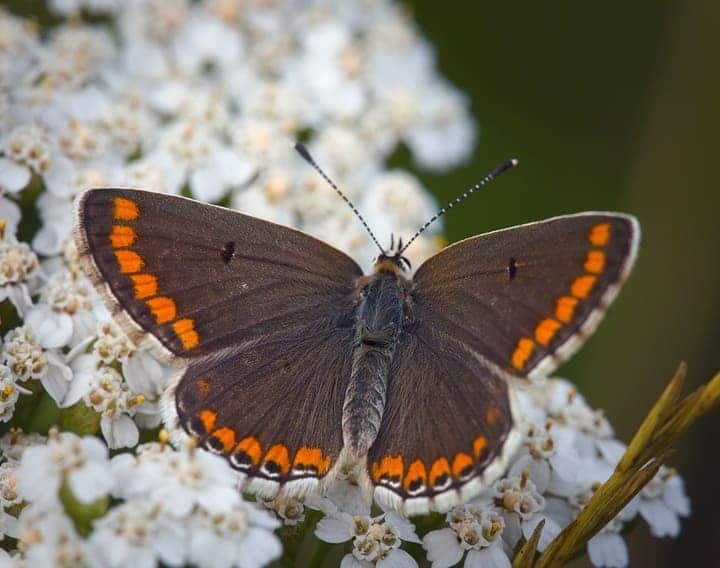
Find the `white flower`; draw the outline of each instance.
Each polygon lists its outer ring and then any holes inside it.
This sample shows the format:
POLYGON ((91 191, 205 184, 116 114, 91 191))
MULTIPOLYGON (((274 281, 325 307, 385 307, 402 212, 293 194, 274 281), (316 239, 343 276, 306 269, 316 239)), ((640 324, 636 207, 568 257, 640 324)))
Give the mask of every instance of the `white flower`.
POLYGON ((41 347, 34 332, 27 324, 9 331, 5 336, 2 351, 3 362, 8 366, 19 381, 39 380, 45 390, 56 402, 60 402, 64 397, 69 387, 72 376, 72 371, 65 363, 63 357, 51 349, 45 349, 41 347))
POLYGON ((87 279, 76 270, 66 270, 55 273, 51 276, 41 292, 41 301, 28 312, 26 322, 32 327, 41 345, 47 348, 54 348, 77 345, 91 333, 97 322, 95 310, 98 299, 96 293, 87 279))
POLYGON ((6 460, 14 466, 19 462, 23 454, 27 448, 44 444, 48 438, 36 433, 23 433, 18 429, 14 428, 0 438, 0 461, 6 460))
POLYGON ((144 500, 132 500, 124 503, 114 508, 102 518, 95 521, 94 530, 88 542, 88 547, 94 556, 93 566, 119 568, 132 565, 140 568, 157 566, 160 561, 173 566, 182 565, 186 555, 187 529, 180 523, 175 522, 167 517, 160 503, 144 500))
POLYGON ((38 260, 36 254, 32 251, 27 243, 18 242, 12 234, 6 234, 4 226, 0 226, 0 302, 9 299, 15 307, 20 317, 24 317, 28 310, 32 305, 32 300, 30 296, 30 291, 35 285, 40 274, 38 260))
POLYGON ((296 526, 301 524, 305 521, 304 504, 304 500, 291 497, 279 496, 271 500, 259 499, 260 503, 265 507, 273 511, 285 526, 296 526))
POLYGON ((469 505, 454 508, 446 517, 450 527, 429 532, 423 539, 423 546, 427 552, 428 559, 434 568, 445 568, 455 565, 465 556, 464 566, 478 568, 489 566, 499 568, 510 567, 510 561, 503 547, 502 533, 504 525, 502 517, 491 509, 469 505))
POLYGON ((13 416, 16 404, 20 394, 29 394, 32 392, 21 388, 16 384, 13 376, 9 368, 4 365, 0 365, 0 422, 8 422, 13 416))
POLYGON ((272 531, 280 524, 266 513, 243 501, 238 501, 226 512, 213 512, 201 509, 192 517, 189 533, 189 561, 195 565, 216 568, 229 568, 235 566, 246 568, 254 568, 266 565, 282 555, 282 545, 277 537, 272 531))
POLYGON ((18 519, 18 537, 23 546, 23 553, 26 566, 51 566, 61 568, 71 568, 87 565, 89 558, 84 541, 78 535, 71 520, 64 514, 61 508, 39 503, 34 503, 23 508, 18 519))
POLYGON ((612 521, 589 541, 587 545, 587 550, 590 561, 595 566, 600 567, 621 568, 629 564, 629 556, 627 546, 625 542, 619 533, 622 528, 622 523, 617 519, 612 521))
POLYGON ((685 493, 683 479, 672 469, 662 466, 655 476, 631 502, 630 507, 637 511, 649 525, 651 534, 656 537, 678 537, 681 528, 679 517, 687 517, 690 513, 690 503, 685 493))
POLYGON ((112 486, 107 447, 96 438, 88 436, 81 438, 69 432, 52 432, 45 446, 30 446, 23 454, 16 473, 18 493, 27 501, 42 506, 53 506, 59 503, 58 494, 62 483, 66 482, 70 490, 78 501, 88 504, 108 494, 112 486))
POLYGON ((353 539, 353 550, 343 558, 342 566, 359 568, 372 566, 387 567, 416 567, 417 563, 409 554, 400 548, 402 540, 416 543, 420 541, 411 522, 394 511, 389 511, 377 517, 361 516, 337 511, 319 520, 315 530, 315 535, 324 542, 339 543, 353 539))

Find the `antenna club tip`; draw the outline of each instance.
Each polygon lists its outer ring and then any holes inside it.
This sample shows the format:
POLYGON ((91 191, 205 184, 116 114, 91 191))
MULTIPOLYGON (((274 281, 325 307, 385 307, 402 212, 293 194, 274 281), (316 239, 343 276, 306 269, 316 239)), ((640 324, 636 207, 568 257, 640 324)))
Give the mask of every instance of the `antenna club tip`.
POLYGON ((511 165, 511 167, 516 167, 518 164, 519 166, 519 160, 515 158, 513 158, 509 160, 511 165))
POLYGON ((296 142, 294 145, 294 149, 307 161, 311 163, 313 161, 308 149, 304 144, 300 142, 296 142))

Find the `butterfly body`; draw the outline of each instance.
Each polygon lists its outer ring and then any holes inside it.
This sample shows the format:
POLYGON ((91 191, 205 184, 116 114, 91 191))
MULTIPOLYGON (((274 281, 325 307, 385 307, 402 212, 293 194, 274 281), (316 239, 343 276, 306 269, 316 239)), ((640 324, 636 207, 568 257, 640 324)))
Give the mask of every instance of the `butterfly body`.
POLYGON ((446 509, 477 494, 502 473, 521 442, 521 418, 513 394, 516 383, 547 375, 576 351, 593 332, 631 270, 639 240, 639 227, 633 216, 596 212, 563 216, 472 237, 448 247, 423 263, 410 278, 400 257, 383 254, 368 276, 346 254, 300 231, 185 198, 121 188, 87 190, 77 202, 76 238, 82 266, 101 292, 116 319, 136 342, 148 338, 157 356, 181 368, 163 398, 165 422, 178 435, 184 430, 210 451, 223 455, 245 480, 245 488, 268 497, 283 492, 298 495, 324 488, 347 463, 361 464, 363 483, 379 502, 410 514, 446 509))
POLYGON ((379 431, 386 400, 387 385, 391 364, 406 321, 409 316, 407 302, 410 286, 410 282, 401 274, 402 270, 398 264, 388 261, 376 263, 375 274, 358 280, 359 300, 357 310, 351 379, 345 395, 342 420, 344 445, 356 459, 367 454, 379 431))

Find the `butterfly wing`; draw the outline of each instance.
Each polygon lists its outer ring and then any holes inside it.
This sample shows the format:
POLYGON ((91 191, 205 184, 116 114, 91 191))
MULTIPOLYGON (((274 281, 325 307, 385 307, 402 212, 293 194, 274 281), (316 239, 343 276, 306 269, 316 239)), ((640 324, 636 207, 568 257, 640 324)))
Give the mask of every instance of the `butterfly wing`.
POLYGON ((519 442, 507 377, 547 374, 579 348, 599 322, 633 266, 640 231, 633 217, 607 213, 590 213, 567 216, 477 236, 448 247, 424 263, 416 272, 408 308, 410 322, 405 328, 390 373, 386 407, 378 436, 368 455, 368 468, 377 499, 410 514, 424 512, 432 508, 443 510, 474 495, 501 473, 519 442))
POLYGON ((490 371, 458 344, 429 325, 419 325, 404 335, 396 352, 390 372, 386 406, 378 436, 368 454, 368 472, 375 489, 375 499, 386 507, 401 510, 408 515, 427 513, 431 509, 445 511, 457 503, 469 499, 500 474, 519 444, 519 432, 513 429, 513 401, 509 395, 507 381, 490 371))
POLYGON ((354 280, 363 274, 355 262, 343 253, 304 233, 229 210, 179 197, 128 189, 99 189, 86 192, 78 202, 77 241, 83 266, 108 299, 108 303, 134 340, 149 333, 161 343, 159 354, 168 361, 174 356, 186 358, 201 357, 248 342, 269 341, 274 338, 304 334, 309 327, 348 316, 351 310, 354 280))
POLYGON ((245 345, 223 358, 208 358, 192 363, 182 376, 177 386, 167 391, 165 404, 172 418, 174 412, 185 429, 210 451, 227 456, 231 466, 249 478, 247 490, 270 498, 282 487, 289 494, 302 494, 314 488, 320 479, 327 475, 336 461, 343 447, 341 424, 343 400, 351 372, 351 354, 352 328, 321 327, 307 330, 306 335, 281 338, 245 345))
POLYGON ((499 371, 517 376, 546 376, 576 351, 596 328, 632 268, 639 240, 639 225, 633 217, 614 213, 581 213, 497 231, 464 240, 445 249, 425 262, 414 275, 414 308, 418 319, 433 321, 447 333, 499 371))
POLYGON ((233 466, 260 482, 259 489, 272 492, 282 483, 296 481, 301 489, 326 474, 342 448, 341 422, 343 397, 350 374, 356 279, 363 274, 357 264, 341 252, 300 232, 228 210, 179 197, 128 189, 99 189, 86 192, 78 202, 77 243, 86 270, 104 294, 112 310, 135 340, 150 334, 159 342, 159 355, 169 361, 180 359, 189 364, 166 401, 166 418, 172 417, 211 450, 227 455, 233 466))

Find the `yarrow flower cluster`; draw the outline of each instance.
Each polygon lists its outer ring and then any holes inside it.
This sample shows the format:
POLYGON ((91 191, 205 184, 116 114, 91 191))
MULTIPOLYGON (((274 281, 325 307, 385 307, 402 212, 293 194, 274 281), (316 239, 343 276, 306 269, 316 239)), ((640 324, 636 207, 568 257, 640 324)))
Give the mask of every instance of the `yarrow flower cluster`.
MULTIPOLYGON (((263 566, 283 555, 281 536, 304 530, 329 543, 346 543, 343 567, 414 566, 422 548, 433 566, 509 566, 514 549, 544 520, 540 551, 579 513, 597 485, 608 477, 624 448, 601 413, 592 409, 567 381, 553 380, 521 391, 523 445, 503 476, 472 501, 419 528, 395 512, 371 509, 361 486, 364 473, 358 465, 341 468, 323 495, 251 501, 242 496, 238 478, 226 461, 188 443, 173 447, 156 434, 161 424, 160 402, 172 371, 154 357, 148 343, 136 343, 114 321, 80 267, 71 235, 73 199, 87 187, 131 186, 228 205, 246 213, 302 229, 336 245, 368 268, 376 252, 366 232, 323 179, 292 152, 293 141, 306 140, 317 159, 380 235, 411 234, 437 210, 431 195, 411 172, 386 165, 400 147, 406 147, 417 168, 444 171, 470 158, 476 136, 467 98, 438 75, 431 46, 420 35, 406 11, 388 0, 286 2, 251 0, 48 0, 47 7, 60 21, 48 30, 0 8, 0 306, 3 318, 0 375, 0 566, 263 566)), ((624 566, 629 561, 621 529, 639 514, 655 536, 676 536, 690 507, 679 474, 666 467, 588 546, 589 557, 596 566, 624 566)), ((414 265, 439 249, 438 223, 421 235, 407 252, 414 265)))

